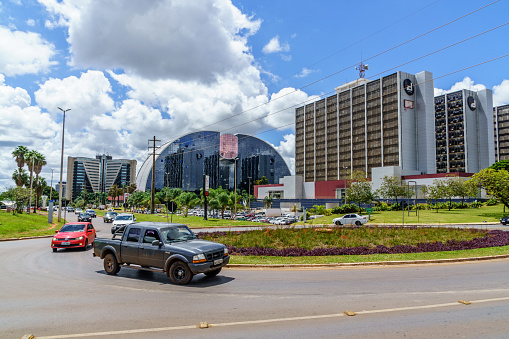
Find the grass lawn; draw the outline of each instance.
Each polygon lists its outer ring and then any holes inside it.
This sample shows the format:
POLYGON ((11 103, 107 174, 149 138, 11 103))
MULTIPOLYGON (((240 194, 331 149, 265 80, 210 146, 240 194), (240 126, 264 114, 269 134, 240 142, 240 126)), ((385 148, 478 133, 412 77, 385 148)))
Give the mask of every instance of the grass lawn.
POLYGON ((230 257, 230 264, 273 265, 305 264, 303 265, 322 264, 351 263, 364 262, 406 261, 409 260, 428 260, 449 259, 464 258, 481 257, 499 255, 509 255, 509 246, 497 247, 468 250, 456 251, 416 253, 392 254, 356 255, 332 256, 285 257, 259 256, 243 256, 235 255, 230 257))
MULTIPOLYGON (((498 222, 500 218, 509 214, 509 210, 504 214, 504 206, 500 204, 493 206, 484 206, 479 208, 457 209, 450 210, 444 209, 434 210, 419 210, 418 215, 413 211, 405 211, 404 216, 404 224, 439 224, 462 223, 498 222)), ((368 224, 403 224, 403 211, 382 211, 380 212, 374 211, 368 224)), ((341 215, 333 215, 320 218, 309 220, 307 224, 332 224, 333 219, 341 215)), ((366 213, 360 213, 363 215, 369 215, 366 213)), ((303 224, 302 222, 297 224, 303 224)))
POLYGON ((54 234, 56 229, 60 229, 64 223, 62 222, 58 223, 58 218, 54 215, 52 224, 48 224, 48 216, 45 214, 26 214, 26 213, 14 215, 2 210, 0 213, 0 239, 1 239, 36 236, 49 235, 54 234))

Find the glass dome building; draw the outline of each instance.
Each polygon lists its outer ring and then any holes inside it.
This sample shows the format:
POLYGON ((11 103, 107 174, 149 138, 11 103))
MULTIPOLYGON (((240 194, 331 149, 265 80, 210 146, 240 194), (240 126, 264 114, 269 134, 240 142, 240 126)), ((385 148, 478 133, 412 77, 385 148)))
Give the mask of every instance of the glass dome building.
MULTIPOLYGON (((155 173, 155 188, 159 190, 164 187, 179 188, 188 191, 199 191, 203 186, 203 175, 209 175, 209 187, 214 189, 220 187, 227 189, 233 189, 235 185, 235 176, 237 180, 237 188, 247 191, 254 181, 266 177, 269 184, 279 184, 279 179, 291 174, 285 161, 275 149, 268 143, 255 137, 243 134, 223 134, 213 131, 201 131, 191 133, 166 143, 156 150, 155 173), (235 174, 235 165, 237 170, 235 174)), ((137 174, 136 183, 138 190, 143 191, 151 190, 153 156, 149 156, 144 162, 137 174)))

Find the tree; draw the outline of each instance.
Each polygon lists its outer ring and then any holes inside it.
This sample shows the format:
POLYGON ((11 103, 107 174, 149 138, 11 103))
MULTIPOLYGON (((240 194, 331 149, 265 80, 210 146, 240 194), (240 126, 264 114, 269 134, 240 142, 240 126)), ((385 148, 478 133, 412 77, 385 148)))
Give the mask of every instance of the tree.
POLYGON ((115 206, 119 206, 118 205, 117 197, 123 194, 123 190, 116 185, 112 185, 109 190, 108 195, 112 197, 113 203, 114 201, 115 206))
POLYGON ((183 193, 179 195, 177 199, 177 203, 180 209, 184 215, 184 217, 187 217, 189 209, 199 204, 200 200, 198 196, 193 192, 183 192, 183 193))
MULTIPOLYGON (((24 146, 17 146, 13 152, 12 153, 13 156, 16 160, 18 167, 18 175, 20 175, 24 172, 23 168, 26 162, 26 154, 27 154, 29 150, 24 146)), ((18 187, 22 187, 18 184, 18 181, 13 178, 15 180, 18 187)), ((19 182, 26 182, 20 178, 19 182)))
POLYGON ((35 189, 36 202, 36 206, 38 206, 38 203, 39 199, 43 194, 44 189, 47 185, 45 178, 41 177, 40 179, 35 182, 37 183, 35 189))
POLYGON ((15 170, 12 176, 12 178, 15 182, 17 187, 23 187, 23 186, 27 187, 28 185, 28 179, 29 181, 28 175, 25 169, 24 168, 20 168, 20 169, 15 170))
POLYGON ((34 165, 35 179, 36 195, 35 208, 39 207, 38 206, 38 200, 37 191, 39 176, 42 170, 42 167, 46 165, 47 163, 45 157, 45 156, 38 152, 36 152, 34 159, 34 165))
POLYGON ((377 190, 377 194, 381 196, 386 199, 395 199, 398 204, 398 197, 402 197, 407 195, 407 188, 401 185, 401 179, 398 177, 385 175, 382 179, 381 187, 377 190))
POLYGON ((264 185, 268 184, 268 180, 266 176, 261 176, 263 177, 259 179, 254 181, 254 184, 257 185, 264 185))
POLYGON ((509 171, 509 160, 502 160, 497 162, 496 162, 489 167, 490 168, 495 170, 499 170, 503 169, 509 171))
POLYGON ((348 202, 353 202, 358 204, 360 210, 362 210, 360 204, 363 203, 370 203, 374 200, 374 195, 371 189, 371 184, 365 175, 364 171, 350 171, 350 179, 347 180, 349 185, 345 192, 346 194, 345 200, 348 202))
POLYGON ((221 218, 224 219, 224 212, 227 207, 230 206, 230 196, 227 192, 222 189, 217 190, 219 191, 217 195, 217 201, 218 205, 221 210, 221 218))
POLYGON ((490 168, 486 168, 477 173, 472 176, 468 182, 472 187, 482 188, 486 190, 487 194, 491 195, 500 201, 504 206, 509 208, 509 171, 503 169, 497 170, 490 168))
POLYGON ((16 213, 22 214, 23 210, 23 206, 24 206, 28 203, 29 199, 29 191, 27 188, 17 187, 15 188, 10 188, 7 192, 6 196, 7 196, 9 200, 13 201, 16 203, 16 207, 12 211, 13 214, 18 214, 16 213))
MULTIPOLYGON (((29 169, 30 177, 30 187, 32 190, 33 186, 33 175, 35 168, 36 159, 39 153, 34 150, 31 150, 26 153, 25 157, 26 163, 29 169)), ((29 195, 29 202, 28 213, 30 213, 31 203, 31 198, 29 195)))
POLYGON ((476 192, 472 190, 472 188, 470 185, 466 184, 466 180, 456 176, 448 176, 446 179, 447 185, 453 196, 457 197, 461 197, 463 206, 465 197, 471 196, 476 194, 476 192))
POLYGON ((271 208, 271 206, 273 202, 274 198, 270 196, 267 196, 263 199, 264 203, 264 207, 267 208, 271 208))
POLYGON ((175 203, 178 198, 183 192, 183 190, 179 188, 174 188, 164 187, 162 190, 156 193, 156 198, 157 198, 162 202, 164 202, 168 207, 168 203, 171 202, 175 203))

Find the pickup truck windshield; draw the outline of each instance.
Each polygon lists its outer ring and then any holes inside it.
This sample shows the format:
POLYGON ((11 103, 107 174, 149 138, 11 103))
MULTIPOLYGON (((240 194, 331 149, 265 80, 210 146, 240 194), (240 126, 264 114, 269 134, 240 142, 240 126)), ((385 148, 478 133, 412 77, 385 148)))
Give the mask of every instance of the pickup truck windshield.
POLYGON ((161 229, 161 233, 164 240, 167 241, 184 241, 197 238, 194 234, 188 227, 184 226, 179 226, 177 227, 165 228, 161 229))
POLYGON ((85 225, 81 224, 67 224, 69 225, 65 225, 61 228, 60 232, 81 232, 85 230, 85 225))

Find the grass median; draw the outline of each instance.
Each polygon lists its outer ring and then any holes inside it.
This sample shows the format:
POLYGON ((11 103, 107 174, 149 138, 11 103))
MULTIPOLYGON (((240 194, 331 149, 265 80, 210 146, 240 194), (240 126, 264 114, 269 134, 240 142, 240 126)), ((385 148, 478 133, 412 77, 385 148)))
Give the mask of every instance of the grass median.
POLYGON ((0 239, 5 239, 29 237, 49 235, 55 234, 55 230, 59 230, 64 223, 62 220, 59 224, 55 215, 53 218, 53 222, 48 224, 48 215, 43 213, 19 214, 14 215, 5 211, 0 211, 0 239))

